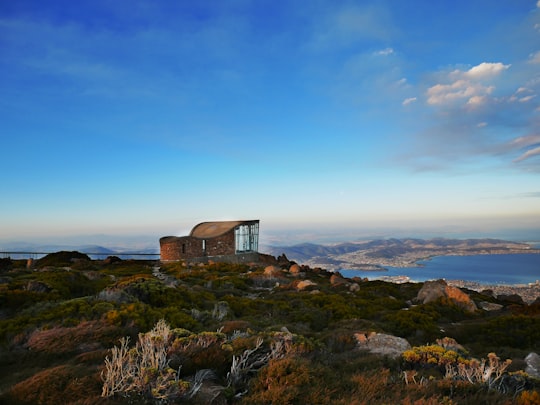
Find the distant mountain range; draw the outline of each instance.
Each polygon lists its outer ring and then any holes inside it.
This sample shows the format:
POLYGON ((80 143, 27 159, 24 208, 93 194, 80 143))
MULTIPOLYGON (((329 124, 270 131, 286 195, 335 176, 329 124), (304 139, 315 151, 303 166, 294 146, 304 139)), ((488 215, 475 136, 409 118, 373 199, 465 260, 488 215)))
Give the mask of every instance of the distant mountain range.
POLYGON ((497 239, 453 239, 437 238, 424 240, 411 238, 397 239, 392 238, 367 241, 348 242, 330 245, 322 245, 310 243, 306 243, 289 246, 268 246, 265 253, 277 256, 284 254, 291 260, 314 267, 322 267, 331 270, 342 268, 352 268, 380 266, 406 267, 420 260, 435 256, 513 253, 540 253, 539 249, 534 249, 531 245, 497 239))
MULTIPOLYGON (((93 258, 100 258, 112 255, 119 255, 123 258, 131 258, 138 257, 129 254, 131 253, 155 255, 160 253, 157 247, 136 248, 138 249, 122 247, 106 247, 98 245, 89 244, 83 245, 44 244, 39 244, 23 242, 8 242, 6 243, 0 243, 0 252, 10 252, 9 256, 13 258, 18 258, 15 252, 36 253, 52 253, 62 251, 76 251, 88 254, 93 258)), ((23 256, 28 257, 28 255, 23 256)))
MULTIPOLYGON (((363 267, 367 269, 374 266, 385 266, 402 267, 411 265, 420 260, 435 256, 510 253, 540 253, 540 249, 534 249, 530 244, 514 242, 498 239, 449 239, 441 238, 425 239, 407 238, 401 239, 392 238, 364 241, 356 241, 327 245, 311 243, 305 243, 288 246, 266 246, 263 252, 277 257, 284 254, 291 260, 314 267, 321 267, 330 270, 363 267)), ((11 258, 21 258, 29 256, 16 256, 13 252, 23 252, 52 253, 60 251, 76 251, 88 254, 95 259, 101 258, 111 255, 117 255, 124 259, 142 257, 130 255, 131 253, 154 255, 159 255, 159 246, 134 247, 106 247, 95 244, 70 245, 64 244, 44 244, 20 242, 0 242, 0 256, 3 252, 12 252, 8 254, 11 258)))

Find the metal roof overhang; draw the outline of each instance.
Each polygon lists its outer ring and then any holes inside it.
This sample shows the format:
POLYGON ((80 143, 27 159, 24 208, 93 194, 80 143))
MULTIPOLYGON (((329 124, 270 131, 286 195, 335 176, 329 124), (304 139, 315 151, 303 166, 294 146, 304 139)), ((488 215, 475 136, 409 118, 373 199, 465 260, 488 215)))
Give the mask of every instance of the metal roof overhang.
POLYGON ((197 225, 191 230, 190 236, 201 239, 209 239, 220 236, 226 233, 240 225, 251 225, 259 222, 259 220, 241 220, 237 221, 226 221, 204 222, 197 225))

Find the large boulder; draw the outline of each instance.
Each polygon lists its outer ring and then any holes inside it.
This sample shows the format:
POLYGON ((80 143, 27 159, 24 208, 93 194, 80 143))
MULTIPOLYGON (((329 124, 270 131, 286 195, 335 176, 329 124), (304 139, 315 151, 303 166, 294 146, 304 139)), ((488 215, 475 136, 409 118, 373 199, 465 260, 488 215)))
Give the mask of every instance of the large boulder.
POLYGON ((525 361, 527 365, 525 372, 531 376, 538 378, 540 378, 540 357, 537 353, 531 352, 525 357, 525 361))
POLYGON ((483 301, 482 300, 479 304, 479 307, 485 311, 497 311, 503 308, 503 305, 500 304, 483 301))
POLYGON ((281 274, 282 273, 282 269, 280 267, 273 265, 269 265, 271 266, 267 266, 264 270, 264 275, 270 277, 275 277, 281 274))
POLYGON ((517 294, 499 294, 501 295, 497 295, 497 300, 505 302, 511 304, 515 304, 521 305, 525 304, 521 296, 517 294))
POLYGON ((301 267, 297 264, 296 263, 292 265, 291 265, 289 269, 289 273, 295 276, 298 276, 302 271, 301 267))
POLYGON ((349 282, 338 273, 334 273, 330 278, 330 281, 331 285, 336 287, 341 286, 348 286, 349 282))
POLYGON ((52 291, 51 287, 45 283, 36 280, 32 280, 27 283, 27 284, 25 288, 28 292, 29 291, 41 293, 46 293, 52 291))
POLYGON ((359 332, 354 334, 354 336, 357 342, 357 346, 359 349, 366 350, 372 353, 384 355, 395 358, 399 357, 405 351, 411 349, 411 346, 407 340, 403 338, 381 333, 371 332, 359 332))
POLYGON ((426 281, 423 286, 417 294, 416 301, 425 304, 435 301, 441 298, 446 298, 451 300, 458 306, 470 312, 473 312, 477 310, 477 306, 471 298, 459 288, 447 285, 446 281, 442 280, 436 280, 432 281, 426 281))
POLYGON ((310 280, 302 280, 297 283, 296 288, 298 291, 302 291, 307 289, 310 288, 317 287, 317 284, 314 282, 310 280))
POLYGON ((103 260, 103 264, 106 265, 110 265, 116 263, 122 262, 122 259, 117 256, 112 255, 114 256, 109 256, 103 260))

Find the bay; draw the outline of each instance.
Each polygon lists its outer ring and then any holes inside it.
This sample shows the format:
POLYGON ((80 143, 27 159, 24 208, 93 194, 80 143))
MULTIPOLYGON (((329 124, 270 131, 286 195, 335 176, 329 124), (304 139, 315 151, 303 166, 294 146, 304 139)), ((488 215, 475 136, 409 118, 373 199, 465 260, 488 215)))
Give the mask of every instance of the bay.
POLYGON ((419 282, 436 279, 457 280, 462 280, 486 284, 502 284, 509 285, 535 283, 540 277, 540 254, 495 254, 491 255, 453 256, 439 256, 426 260, 417 262, 421 266, 403 267, 385 267, 388 271, 365 271, 344 269, 339 271, 342 275, 349 278, 356 277, 368 278, 370 280, 404 276, 409 277, 410 281, 419 282))

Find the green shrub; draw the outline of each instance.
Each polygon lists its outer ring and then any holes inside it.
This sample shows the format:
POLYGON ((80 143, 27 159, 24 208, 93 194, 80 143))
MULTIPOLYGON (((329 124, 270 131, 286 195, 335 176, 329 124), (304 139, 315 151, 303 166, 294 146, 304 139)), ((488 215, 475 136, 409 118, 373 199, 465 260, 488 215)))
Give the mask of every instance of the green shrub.
POLYGON ((40 268, 49 266, 52 267, 70 267, 76 262, 81 261, 90 262, 91 260, 89 256, 85 254, 75 251, 61 251, 59 252, 51 253, 36 261, 35 267, 40 268))
POLYGON ((475 348, 483 350, 485 352, 492 351, 501 347, 509 347, 538 352, 540 351, 540 317, 535 315, 531 316, 521 315, 504 315, 491 318, 484 321, 479 321, 472 324, 465 324, 457 328, 454 333, 457 340, 465 344, 473 345, 475 348))
POLYGON ((440 331, 432 314, 425 314, 422 309, 418 307, 414 307, 409 310, 402 310, 389 313, 384 318, 384 328, 393 334, 404 337, 410 341, 433 341, 440 335, 440 331))

